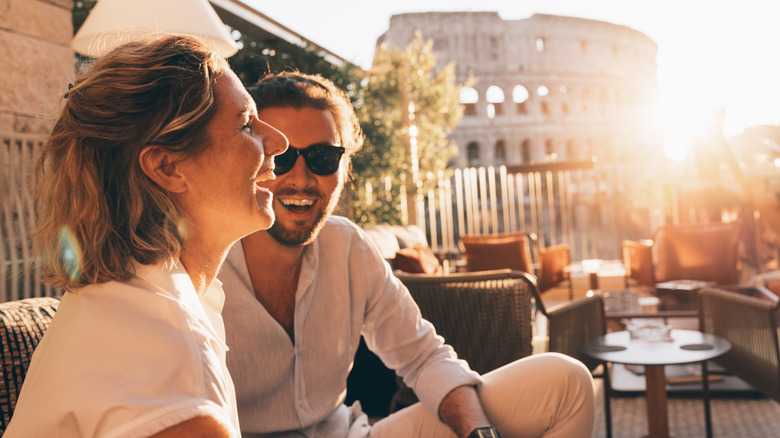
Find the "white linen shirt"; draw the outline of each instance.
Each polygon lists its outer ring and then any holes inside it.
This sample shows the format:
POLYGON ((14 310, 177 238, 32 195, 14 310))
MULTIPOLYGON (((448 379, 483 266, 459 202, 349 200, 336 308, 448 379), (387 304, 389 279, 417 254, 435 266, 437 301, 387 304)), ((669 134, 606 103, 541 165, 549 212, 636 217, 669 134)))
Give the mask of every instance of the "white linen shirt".
POLYGON ((65 294, 48 329, 35 351, 13 416, 4 437, 75 437, 146 437, 196 416, 210 416, 227 429, 232 437, 239 437, 239 430, 234 389, 225 362, 224 328, 220 314, 224 301, 224 293, 217 281, 199 298, 185 269, 178 262, 170 267, 135 264, 135 277, 123 283, 113 281, 85 287, 65 294))
POLYGON ((331 216, 312 244, 305 248, 296 296, 294 319, 294 344, 280 324, 272 318, 255 296, 241 245, 237 243, 230 251, 219 275, 226 293, 224 316, 229 351, 227 363, 236 383, 239 414, 243 433, 292 432, 272 436, 347 437, 349 411, 344 406, 347 380, 362 333, 368 346, 390 368, 395 370, 418 395, 425 406, 437 417, 440 401, 457 386, 478 384, 480 379, 435 332, 432 325, 421 318, 418 307, 363 231, 345 218, 331 216))

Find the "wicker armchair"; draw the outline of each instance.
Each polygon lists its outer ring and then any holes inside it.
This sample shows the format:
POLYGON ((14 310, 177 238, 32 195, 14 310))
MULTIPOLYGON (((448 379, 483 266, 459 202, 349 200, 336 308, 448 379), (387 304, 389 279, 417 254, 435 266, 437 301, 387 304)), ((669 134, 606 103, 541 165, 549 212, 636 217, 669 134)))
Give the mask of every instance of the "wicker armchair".
POLYGON ((768 397, 780 402, 780 346, 778 338, 780 302, 776 295, 762 287, 742 288, 737 292, 714 288, 705 288, 700 291, 700 317, 701 331, 719 336, 729 341, 732 347, 730 351, 716 361, 732 374, 737 376, 768 397))
POLYGON ((612 436, 611 430, 610 385, 607 364, 582 354, 581 349, 584 342, 602 335, 606 334, 606 327, 603 302, 601 297, 596 294, 558 305, 547 312, 549 344, 548 351, 562 353, 581 361, 591 372, 594 378, 602 378, 604 382, 604 407, 606 427, 606 434, 608 438, 612 436), (599 365, 603 365, 600 372, 596 371, 599 365))
MULTIPOLYGON (((418 305, 423 317, 434 325, 435 329, 457 353, 459 357, 467 361, 473 370, 483 374, 531 354, 533 331, 532 322, 535 302, 541 304, 534 278, 527 273, 506 269, 500 270, 450 274, 443 276, 420 274, 412 274, 396 271, 396 276, 403 282, 418 305)), ((391 403, 391 413, 400 405, 406 405, 414 401, 409 399, 411 391, 399 382, 399 390, 391 403)))
POLYGON ((47 328, 59 304, 59 300, 54 298, 30 298, 0 304, 0 342, 2 346, 2 361, 0 365, 0 435, 3 434, 13 414, 21 387, 28 370, 32 354, 47 328))

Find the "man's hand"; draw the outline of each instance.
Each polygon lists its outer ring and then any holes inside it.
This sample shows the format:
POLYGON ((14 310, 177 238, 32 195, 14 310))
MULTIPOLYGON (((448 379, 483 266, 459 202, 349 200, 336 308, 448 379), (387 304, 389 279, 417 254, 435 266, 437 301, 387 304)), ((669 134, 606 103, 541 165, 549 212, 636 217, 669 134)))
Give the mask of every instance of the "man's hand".
POLYGON ((461 386, 454 389, 444 397, 439 407, 439 416, 443 422, 449 426, 459 438, 466 438, 475 428, 482 426, 491 426, 487 418, 475 388, 471 386, 461 386))
POLYGON ((187 420, 164 430, 148 438, 229 438, 229 433, 213 417, 207 416, 200 416, 187 420))

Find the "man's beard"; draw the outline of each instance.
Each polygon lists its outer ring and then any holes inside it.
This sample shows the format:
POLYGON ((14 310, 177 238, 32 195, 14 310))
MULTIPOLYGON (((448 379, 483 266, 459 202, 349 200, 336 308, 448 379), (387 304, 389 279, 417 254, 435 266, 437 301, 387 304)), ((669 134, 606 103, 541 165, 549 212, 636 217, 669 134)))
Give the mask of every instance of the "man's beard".
POLYGON ((313 242, 335 208, 338 202, 341 190, 343 184, 339 184, 332 194, 326 206, 322 207, 321 200, 325 198, 320 196, 319 209, 315 218, 313 225, 301 224, 293 223, 293 229, 283 226, 277 219, 267 231, 272 238, 280 244, 289 247, 305 246, 313 242))

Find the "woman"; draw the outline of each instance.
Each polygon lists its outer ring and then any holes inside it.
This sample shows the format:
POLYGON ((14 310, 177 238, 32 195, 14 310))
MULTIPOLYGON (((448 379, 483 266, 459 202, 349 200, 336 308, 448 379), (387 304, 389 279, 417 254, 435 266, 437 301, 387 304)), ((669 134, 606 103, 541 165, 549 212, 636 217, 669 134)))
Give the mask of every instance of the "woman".
POLYGON ((220 314, 225 295, 215 277, 230 246, 242 236, 272 225, 271 193, 257 184, 274 177, 272 156, 284 151, 288 142, 282 134, 258 119, 254 102, 224 60, 192 37, 166 36, 123 45, 101 57, 67 94, 64 106, 36 167, 37 249, 49 283, 67 289, 57 313, 35 353, 6 436, 109 437, 239 436, 233 385, 225 365, 224 328, 220 314))

